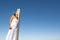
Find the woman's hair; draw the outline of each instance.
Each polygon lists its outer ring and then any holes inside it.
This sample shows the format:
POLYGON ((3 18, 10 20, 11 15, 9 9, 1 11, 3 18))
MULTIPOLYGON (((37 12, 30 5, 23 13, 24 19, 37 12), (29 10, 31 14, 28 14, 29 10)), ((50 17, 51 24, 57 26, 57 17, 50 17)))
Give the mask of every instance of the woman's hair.
POLYGON ((16 16, 15 12, 14 15, 15 16, 16 16))
MULTIPOLYGON (((14 16, 16 16, 16 13, 14 13, 14 16)), ((16 17, 17 19, 19 18, 17 17, 16 17)))
POLYGON ((17 18, 18 20, 18 17, 17 18))

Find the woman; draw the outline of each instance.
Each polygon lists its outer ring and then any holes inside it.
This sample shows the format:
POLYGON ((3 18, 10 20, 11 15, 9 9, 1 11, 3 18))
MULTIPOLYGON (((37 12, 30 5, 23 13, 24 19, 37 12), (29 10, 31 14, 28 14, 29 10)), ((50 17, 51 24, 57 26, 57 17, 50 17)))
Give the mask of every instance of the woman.
POLYGON ((15 40, 16 36, 16 32, 18 21, 18 14, 13 14, 15 15, 11 16, 10 20, 10 24, 9 31, 7 35, 6 40, 15 40))

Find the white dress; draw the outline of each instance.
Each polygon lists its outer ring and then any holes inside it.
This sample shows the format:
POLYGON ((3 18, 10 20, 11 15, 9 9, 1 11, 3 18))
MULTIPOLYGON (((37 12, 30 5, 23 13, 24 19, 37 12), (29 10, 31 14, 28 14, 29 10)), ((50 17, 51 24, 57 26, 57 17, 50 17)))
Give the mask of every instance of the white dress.
POLYGON ((18 20, 15 18, 14 18, 11 23, 12 29, 12 30, 9 29, 6 39, 7 40, 15 40, 16 38, 16 31, 17 33, 16 29, 17 31, 18 20))

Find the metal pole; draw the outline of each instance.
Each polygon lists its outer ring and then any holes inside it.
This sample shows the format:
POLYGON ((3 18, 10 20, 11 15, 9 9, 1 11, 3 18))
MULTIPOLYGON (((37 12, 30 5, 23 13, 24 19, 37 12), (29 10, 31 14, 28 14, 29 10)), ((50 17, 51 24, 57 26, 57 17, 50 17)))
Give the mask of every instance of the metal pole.
MULTIPOLYGON (((16 40, 19 40, 19 22, 21 21, 19 21, 17 26, 16 35, 16 40)), ((20 20, 20 9, 17 9, 16 13, 18 14, 18 20, 20 20)))

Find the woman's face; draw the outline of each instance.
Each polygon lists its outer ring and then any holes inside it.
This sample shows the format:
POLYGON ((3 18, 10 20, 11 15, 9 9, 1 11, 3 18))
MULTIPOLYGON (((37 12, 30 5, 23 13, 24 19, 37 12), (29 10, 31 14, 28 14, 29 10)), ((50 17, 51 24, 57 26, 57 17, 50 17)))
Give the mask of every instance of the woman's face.
POLYGON ((18 14, 16 14, 16 17, 18 17, 18 14))

